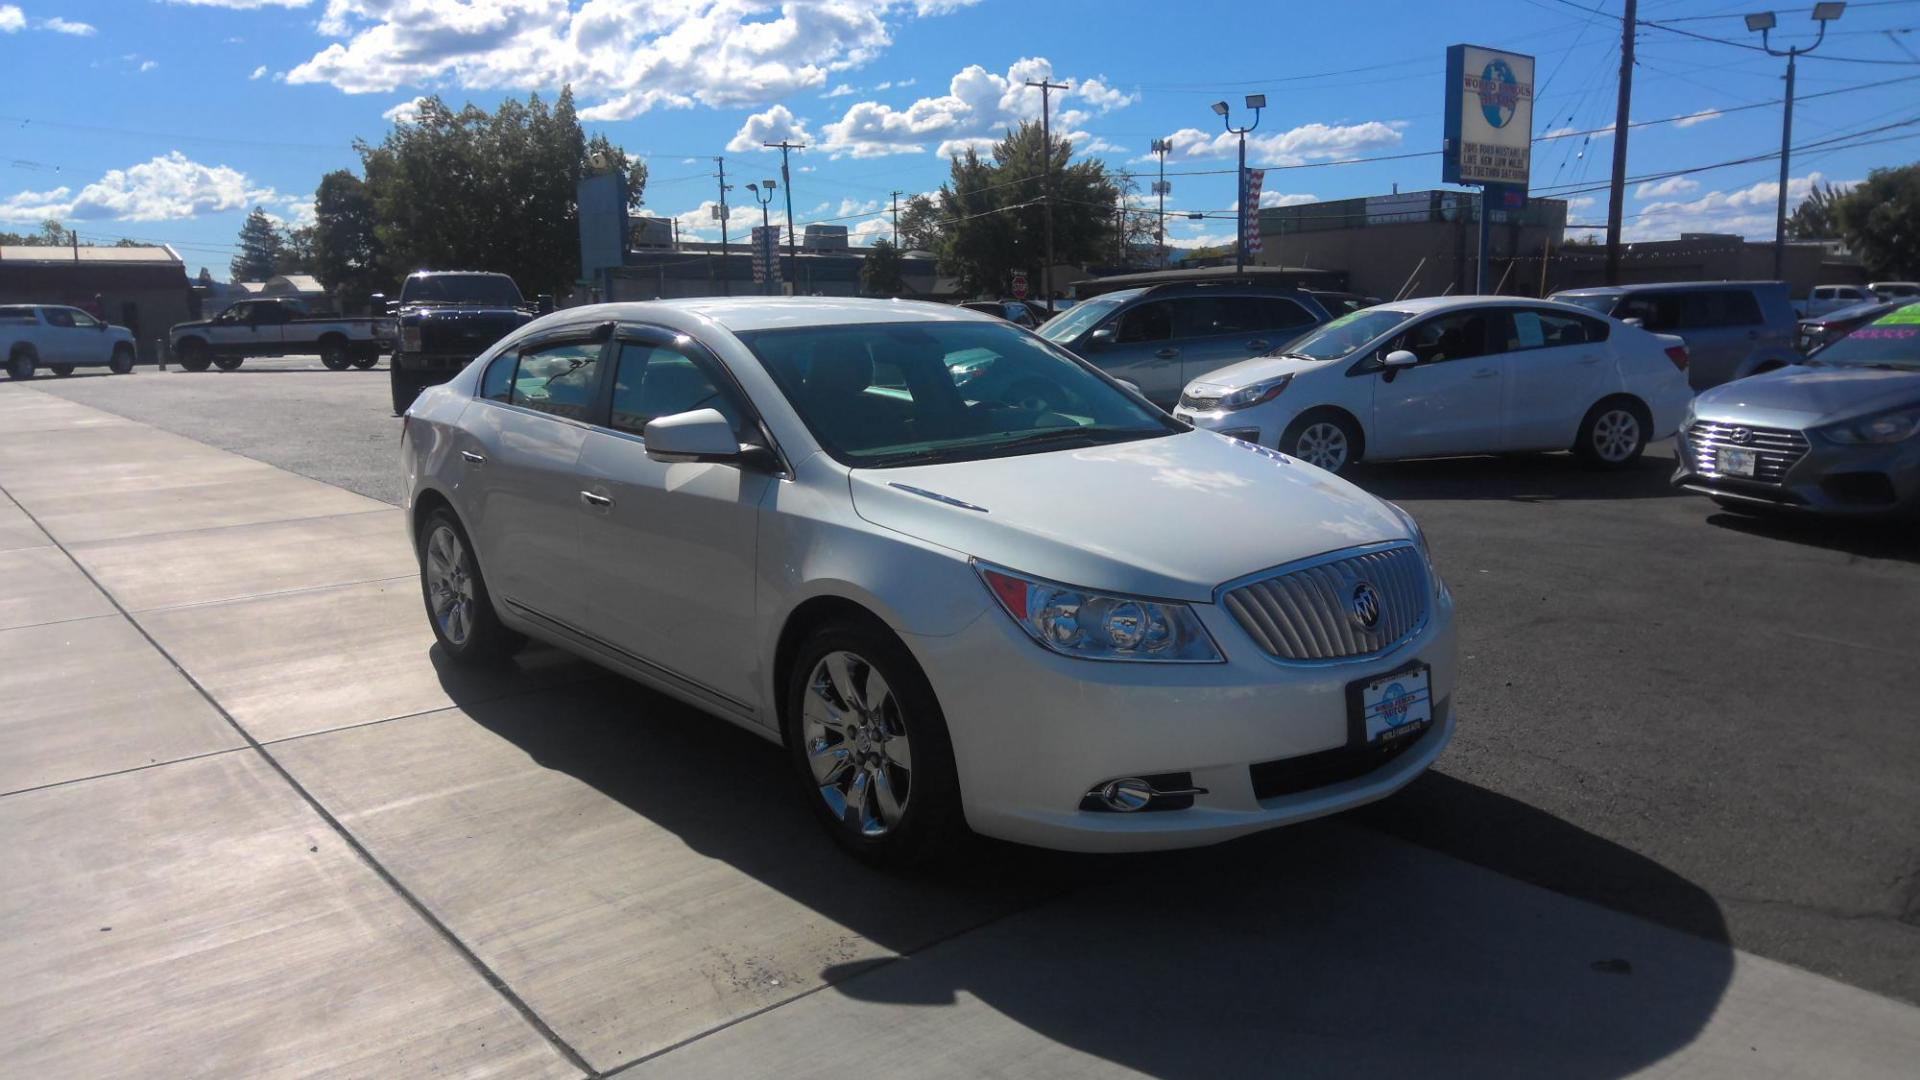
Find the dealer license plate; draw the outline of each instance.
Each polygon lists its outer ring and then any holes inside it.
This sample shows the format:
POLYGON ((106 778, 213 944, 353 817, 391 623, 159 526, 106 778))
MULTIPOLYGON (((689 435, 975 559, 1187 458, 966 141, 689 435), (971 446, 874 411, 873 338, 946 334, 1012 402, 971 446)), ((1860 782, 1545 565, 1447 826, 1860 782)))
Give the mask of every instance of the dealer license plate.
POLYGON ((1429 666, 1422 664, 1371 681, 1361 687, 1360 700, 1362 727, 1365 741, 1372 745, 1387 744, 1416 734, 1432 724, 1433 714, 1429 666))
POLYGON ((1748 449, 1722 447, 1716 449, 1716 471, 1724 475, 1740 477, 1751 477, 1755 476, 1758 457, 1755 451, 1748 449))

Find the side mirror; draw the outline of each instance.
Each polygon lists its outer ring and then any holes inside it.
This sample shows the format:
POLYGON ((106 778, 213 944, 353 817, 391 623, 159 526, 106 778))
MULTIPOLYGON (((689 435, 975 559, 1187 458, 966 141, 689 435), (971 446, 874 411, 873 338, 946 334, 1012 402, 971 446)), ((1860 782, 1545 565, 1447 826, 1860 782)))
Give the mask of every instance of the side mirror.
POLYGON ((553 294, 538 294, 536 305, 538 315, 545 315, 551 313, 555 310, 555 299, 553 294))
POLYGON ((1093 331, 1088 338, 1088 346, 1095 348, 1104 348, 1114 343, 1116 337, 1114 327, 1102 327, 1093 331))
POLYGON ((1142 391, 1138 384, 1132 381, 1123 379, 1115 379, 1120 385, 1136 395, 1142 395, 1142 391))
POLYGON ((731 425, 716 409, 706 408, 657 418, 644 425, 643 436, 649 458, 665 463, 698 462, 744 465, 763 458, 766 452, 764 448, 740 444, 731 425))
POLYGON ((105 332, 108 328, 108 322, 101 320, 96 322, 96 329, 101 332, 105 332))
POLYGON ((1407 350, 1395 350, 1387 353, 1383 358, 1384 366, 1391 369, 1405 368, 1417 365, 1418 357, 1413 353, 1407 350))

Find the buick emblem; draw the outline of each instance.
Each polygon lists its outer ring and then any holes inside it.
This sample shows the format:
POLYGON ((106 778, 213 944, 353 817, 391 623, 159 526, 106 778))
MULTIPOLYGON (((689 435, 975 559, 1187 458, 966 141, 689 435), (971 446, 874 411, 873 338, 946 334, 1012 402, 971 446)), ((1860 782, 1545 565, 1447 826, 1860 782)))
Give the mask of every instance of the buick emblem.
POLYGON ((1370 631, 1376 627, 1380 618, 1380 600, 1376 590, 1370 583, 1362 582, 1354 588, 1350 598, 1350 614, 1354 621, 1360 628, 1370 631))
POLYGON ((1728 434, 1728 438, 1735 443, 1744 445, 1751 441, 1753 433, 1749 427, 1738 426, 1731 429, 1728 434))

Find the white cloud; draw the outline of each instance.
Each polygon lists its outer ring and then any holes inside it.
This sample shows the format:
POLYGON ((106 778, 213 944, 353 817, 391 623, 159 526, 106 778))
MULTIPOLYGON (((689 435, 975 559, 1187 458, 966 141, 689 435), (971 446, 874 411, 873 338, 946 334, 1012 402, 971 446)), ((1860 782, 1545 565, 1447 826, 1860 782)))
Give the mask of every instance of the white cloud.
MULTIPOLYGON (((1404 122, 1367 121, 1349 125, 1328 125, 1317 122, 1270 134, 1253 133, 1246 139, 1249 166, 1297 165, 1312 160, 1334 160, 1401 145, 1404 122)), ((1226 132, 1210 133, 1188 127, 1166 137, 1173 143, 1172 157, 1177 160, 1224 159, 1236 157, 1238 150, 1238 137, 1226 132)))
POLYGON ((81 37, 92 36, 97 32, 95 27, 88 23, 70 20, 57 16, 44 19, 37 24, 38 28, 52 32, 81 37))
POLYGON ((841 83, 819 97, 826 99, 830 99, 845 96, 850 96, 858 92, 851 84, 841 83))
POLYGON ((784 142, 811 143, 814 139, 806 129, 804 120, 798 118, 784 105, 777 104, 763 112, 750 115, 736 134, 725 146, 728 151, 737 153, 760 150, 763 144, 769 142, 784 142))
POLYGON ((1670 198, 1687 194, 1699 189, 1700 183, 1684 176, 1676 176, 1653 182, 1643 183, 1636 187, 1634 194, 1636 199, 1670 198))
POLYGON ((892 44, 893 27, 903 19, 952 10, 951 3, 909 5, 898 0, 709 0, 668 4, 641 0, 465 0, 328 0, 317 29, 336 40, 288 73, 288 82, 328 84, 348 93, 390 92, 401 87, 451 84, 469 90, 550 90, 570 83, 584 103, 583 120, 623 120, 659 107, 734 107, 763 105, 795 93, 825 88, 830 76, 869 63, 892 44))
POLYGON ((0 32, 9 33, 14 33, 26 28, 26 18, 21 8, 12 4, 0 4, 0 32))
POLYGON ((156 69, 159 65, 158 61, 148 59, 140 62, 137 70, 143 73, 156 69))
POLYGON ((1707 109, 1679 117, 1674 120, 1675 126, 1681 128, 1685 128, 1716 119, 1722 115, 1721 111, 1716 109, 1707 109))
MULTIPOLYGON (((44 31, 79 37, 94 36, 98 30, 90 24, 57 16, 31 20, 31 28, 44 31)), ((9 3, 0 3, 0 33, 16 33, 29 27, 30 21, 20 6, 9 3)))
POLYGON ((268 69, 264 64, 255 68, 249 76, 249 81, 258 80, 267 75, 268 69))
MULTIPOLYGON (((840 120, 822 125, 822 146, 836 156, 870 157, 921 152, 932 142, 944 156, 993 139, 1022 121, 1039 119, 1042 105, 1041 90, 1025 85, 1027 80, 1056 79, 1051 64, 1044 58, 1028 57, 1014 62, 1004 76, 972 64, 952 77, 945 95, 920 98, 902 109, 870 100, 850 106, 840 120)), ((1061 109, 1062 129, 1073 126, 1067 114, 1078 111, 1077 120, 1085 120, 1093 113, 1072 107, 1077 102, 1100 114, 1131 103, 1136 98, 1111 90, 1101 79, 1087 79, 1054 96, 1055 107, 1061 109)))
POLYGON ((420 96, 412 99, 399 103, 386 110, 381 114, 383 118, 394 124, 411 124, 417 120, 421 105, 425 98, 420 96))
MULTIPOLYGON (((1671 239, 1683 232, 1708 232, 1734 234, 1756 239, 1770 239, 1774 232, 1778 184, 1773 181, 1763 181, 1745 188, 1728 191, 1715 190, 1689 201, 1658 201, 1649 203, 1636 214, 1623 230, 1628 240, 1671 239)), ((1826 183, 1828 178, 1816 171, 1802 177, 1791 178, 1788 187, 1788 210, 1790 214, 1815 183, 1826 183)), ((1834 185, 1843 191, 1858 181, 1839 181, 1834 185)))
POLYGON ((1612 138, 1614 124, 1610 123, 1598 129, 1583 129, 1567 126, 1551 129, 1540 137, 1542 140, 1557 139, 1585 136, 1593 140, 1612 138))
POLYGON ((0 221, 35 221, 50 217, 90 220, 150 221, 189 218, 204 214, 243 209, 258 203, 286 203, 288 199, 269 187, 256 186, 244 173, 224 165, 208 166, 190 160, 177 151, 128 168, 111 170, 75 194, 66 186, 43 192, 23 191, 0 201, 0 221))
POLYGON ((1313 203, 1319 201, 1318 197, 1308 194, 1292 194, 1269 190, 1262 190, 1258 203, 1259 207, 1264 208, 1292 206, 1313 203))
POLYGON ((313 0, 166 0, 166 2, 188 6, 199 6, 246 10, 258 9, 270 7, 293 8, 307 7, 313 0))

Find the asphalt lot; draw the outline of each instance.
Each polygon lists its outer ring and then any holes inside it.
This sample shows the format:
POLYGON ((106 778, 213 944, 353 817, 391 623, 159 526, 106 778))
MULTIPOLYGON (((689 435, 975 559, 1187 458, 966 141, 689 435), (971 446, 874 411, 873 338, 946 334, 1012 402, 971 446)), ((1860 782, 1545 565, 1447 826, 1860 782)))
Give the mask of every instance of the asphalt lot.
MULTIPOLYGON (((1415 512, 1459 601, 1462 657, 1459 736, 1434 773, 1397 797, 1352 816, 1368 827, 1539 885, 1911 1002, 1920 1002, 1920 743, 1907 686, 1920 654, 1911 626, 1920 611, 1920 535, 1911 530, 1748 520, 1666 487, 1670 448, 1657 446, 1638 470, 1592 473, 1565 456, 1466 459, 1365 468, 1355 480, 1415 512)), ((35 379, 39 389, 391 503, 399 497, 394 453, 399 423, 388 413, 386 370, 329 372, 307 358, 250 362, 240 371, 35 379)), ((1170 860, 1189 875, 1220 876, 1240 853, 1284 856, 1316 841, 1258 840, 1170 860)), ((594 766, 578 745, 553 751, 594 766)), ((738 749, 741 739, 693 740, 738 749)))

